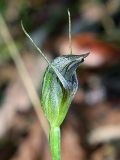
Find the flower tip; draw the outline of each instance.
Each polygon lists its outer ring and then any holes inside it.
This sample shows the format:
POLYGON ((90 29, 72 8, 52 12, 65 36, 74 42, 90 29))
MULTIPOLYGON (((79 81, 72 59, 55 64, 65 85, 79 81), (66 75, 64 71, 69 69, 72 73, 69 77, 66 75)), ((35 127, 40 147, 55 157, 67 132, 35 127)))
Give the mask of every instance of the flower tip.
POLYGON ((89 52, 85 54, 83 54, 83 58, 85 58, 91 53, 89 52))

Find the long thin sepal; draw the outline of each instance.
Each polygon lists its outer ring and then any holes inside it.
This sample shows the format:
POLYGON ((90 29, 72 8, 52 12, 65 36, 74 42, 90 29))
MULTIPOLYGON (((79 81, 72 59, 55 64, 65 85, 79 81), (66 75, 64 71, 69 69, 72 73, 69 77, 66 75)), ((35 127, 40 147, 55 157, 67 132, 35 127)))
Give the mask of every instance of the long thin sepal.
POLYGON ((69 28, 69 47, 70 53, 72 56, 72 38, 71 25, 71 17, 69 9, 68 10, 68 16, 69 28))

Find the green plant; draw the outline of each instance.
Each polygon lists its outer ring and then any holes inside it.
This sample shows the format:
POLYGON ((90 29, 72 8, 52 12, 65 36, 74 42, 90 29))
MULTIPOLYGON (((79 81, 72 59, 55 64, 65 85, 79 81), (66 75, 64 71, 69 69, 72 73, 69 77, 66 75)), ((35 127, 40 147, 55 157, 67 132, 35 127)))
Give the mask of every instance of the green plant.
POLYGON ((52 160, 59 160, 61 159, 60 148, 60 126, 65 118, 66 115, 68 111, 70 105, 77 91, 78 87, 78 82, 76 74, 76 70, 80 63, 84 61, 84 58, 88 57, 88 52, 87 54, 79 55, 72 55, 72 49, 71 44, 72 46, 71 39, 71 28, 70 13, 68 10, 69 24, 69 39, 70 55, 66 55, 55 58, 52 62, 49 62, 49 61, 42 52, 36 45, 28 34, 25 30, 22 24, 22 28, 24 32, 27 36, 32 42, 35 46, 36 48, 42 55, 47 62, 48 66, 45 73, 43 82, 42 86, 41 99, 42 108, 50 124, 50 143, 52 155, 52 160))

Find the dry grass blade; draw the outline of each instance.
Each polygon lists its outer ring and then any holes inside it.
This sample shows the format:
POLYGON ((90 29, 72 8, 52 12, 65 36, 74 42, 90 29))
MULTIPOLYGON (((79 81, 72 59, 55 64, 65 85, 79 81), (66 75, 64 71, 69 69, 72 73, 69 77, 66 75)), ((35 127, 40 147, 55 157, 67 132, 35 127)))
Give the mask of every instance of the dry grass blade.
POLYGON ((8 48, 9 53, 15 64, 21 78, 26 89, 30 100, 34 108, 40 122, 40 124, 45 133, 48 139, 48 124, 45 118, 41 109, 40 102, 39 98, 37 94, 34 86, 28 72, 27 71, 27 70, 23 61, 15 44, 13 39, 9 32, 8 28, 1 14, 0 15, 0 33, 2 38, 5 43, 7 48, 8 48))

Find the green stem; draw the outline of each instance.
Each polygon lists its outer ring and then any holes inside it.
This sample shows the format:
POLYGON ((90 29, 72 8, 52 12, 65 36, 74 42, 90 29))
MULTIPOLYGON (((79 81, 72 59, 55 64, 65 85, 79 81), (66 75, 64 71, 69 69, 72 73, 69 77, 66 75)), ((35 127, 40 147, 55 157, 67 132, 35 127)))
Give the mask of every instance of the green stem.
POLYGON ((61 150, 60 147, 61 149, 60 144, 60 127, 51 127, 50 132, 50 144, 52 156, 52 160, 61 160, 61 153, 60 155, 61 150))

